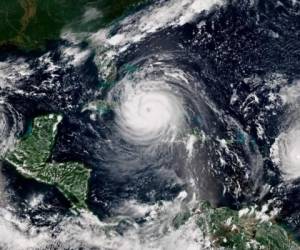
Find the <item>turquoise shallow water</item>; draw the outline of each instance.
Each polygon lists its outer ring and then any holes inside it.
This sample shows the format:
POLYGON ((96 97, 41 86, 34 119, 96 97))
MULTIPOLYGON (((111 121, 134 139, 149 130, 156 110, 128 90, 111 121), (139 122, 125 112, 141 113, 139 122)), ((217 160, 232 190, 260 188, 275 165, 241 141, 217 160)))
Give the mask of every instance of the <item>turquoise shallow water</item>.
MULTIPOLYGON (((218 1, 212 3, 186 0, 182 2, 173 0, 157 2, 125 17, 110 28, 86 34, 71 29, 63 32, 61 40, 49 43, 44 52, 21 52, 11 48, 2 48, 0 59, 0 117, 1 145, 13 145, 14 135, 25 131, 31 118, 45 113, 60 112, 64 118, 58 129, 58 137, 49 160, 60 161, 80 161, 92 169, 87 201, 89 210, 95 215, 74 216, 70 213, 68 201, 54 188, 25 179, 7 166, 2 168, 9 198, 7 203, 11 209, 2 210, 4 230, 10 236, 11 226, 19 221, 23 227, 17 231, 22 235, 29 232, 29 238, 24 237, 24 242, 35 242, 58 241, 57 247, 72 249, 72 245, 86 249, 116 249, 122 245, 125 249, 165 249, 177 234, 183 237, 178 246, 200 247, 194 241, 193 235, 184 232, 197 231, 202 243, 199 228, 189 224, 179 232, 170 229, 172 238, 159 225, 170 225, 171 218, 185 208, 204 200, 216 206, 225 206, 238 210, 243 207, 256 205, 259 209, 267 203, 270 211, 278 209, 278 219, 297 235, 299 210, 299 182, 297 178, 286 180, 284 173, 285 164, 275 160, 271 152, 277 137, 297 124, 298 98, 286 104, 282 95, 295 92, 283 89, 295 87, 299 74, 299 3, 287 1, 226 2, 218 1), (112 238, 100 233, 99 218, 110 226, 115 225, 112 238), (5 214, 12 214, 17 217, 7 221, 5 214), (88 232, 86 237, 80 237, 82 228, 88 232), (154 247, 148 242, 155 242, 154 247)), ((4 241, 8 249, 19 246, 10 245, 4 241)))

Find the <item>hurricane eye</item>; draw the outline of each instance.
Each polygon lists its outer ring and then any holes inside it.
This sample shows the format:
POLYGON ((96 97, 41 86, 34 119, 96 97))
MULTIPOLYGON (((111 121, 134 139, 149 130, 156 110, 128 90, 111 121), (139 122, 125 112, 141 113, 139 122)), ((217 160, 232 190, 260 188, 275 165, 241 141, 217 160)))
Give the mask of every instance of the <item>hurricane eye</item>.
POLYGON ((177 95, 175 90, 171 88, 165 79, 153 81, 154 80, 145 80, 141 82, 136 82, 125 79, 117 86, 117 90, 122 89, 122 91, 116 91, 121 95, 117 98, 116 119, 116 124, 121 135, 129 142, 134 144, 151 145, 169 141, 178 136, 184 130, 185 110, 182 99, 179 95, 177 95))

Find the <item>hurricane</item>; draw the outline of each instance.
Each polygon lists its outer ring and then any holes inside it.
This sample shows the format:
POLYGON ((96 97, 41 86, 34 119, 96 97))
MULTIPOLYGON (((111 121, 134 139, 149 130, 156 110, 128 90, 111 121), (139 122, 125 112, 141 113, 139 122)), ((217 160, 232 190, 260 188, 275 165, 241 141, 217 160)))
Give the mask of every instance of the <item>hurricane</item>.
POLYGON ((272 234, 280 232, 288 241, 298 238, 300 202, 299 197, 300 153, 299 72, 299 30, 300 5, 298 1, 272 1, 266 0, 250 1, 161 0, 144 2, 105 25, 98 25, 106 13, 89 3, 80 17, 61 28, 58 41, 47 41, 47 45, 36 51, 16 51, 8 45, 0 57, 0 151, 1 157, 0 196, 6 202, 0 203, 0 248, 10 250, 45 249, 117 249, 132 250, 227 249, 244 241, 231 241, 230 236, 236 232, 252 239, 246 245, 253 249, 262 249, 259 244, 266 244, 263 237, 268 231, 274 243, 279 238, 272 234), (52 128, 52 119, 57 116, 61 117, 52 128), (267 227, 285 225, 273 231, 267 227), (227 216, 222 225, 219 236, 218 225, 227 216), (255 223, 266 223, 255 229, 255 223), (45 127, 47 132, 35 133, 45 127), (240 219, 247 226, 239 226, 240 219), (23 148, 29 142, 29 151, 23 148), (41 156, 37 156, 36 151, 41 150, 41 156))
POLYGON ((281 134, 276 138, 275 142, 272 147, 271 152, 271 157, 275 163, 279 166, 283 174, 283 178, 289 181, 295 180, 299 175, 298 169, 299 147, 299 142, 294 138, 298 138, 299 132, 299 115, 298 111, 299 99, 298 91, 299 85, 298 81, 296 81, 290 86, 285 86, 280 92, 281 97, 284 104, 287 108, 286 118, 281 122, 282 130, 281 134))
MULTIPOLYGON (((166 142, 166 143, 174 141, 185 128, 185 118, 186 120, 185 110, 178 89, 176 92, 176 85, 172 87, 165 76, 161 76, 162 80, 156 79, 145 79, 146 72, 144 72, 135 77, 138 79, 123 79, 118 85, 109 98, 108 102, 119 102, 116 112, 116 125, 126 140, 127 140, 140 145, 148 145, 166 142), (120 96, 119 100, 116 99, 120 96)), ((151 75, 151 71, 147 73, 151 75)))

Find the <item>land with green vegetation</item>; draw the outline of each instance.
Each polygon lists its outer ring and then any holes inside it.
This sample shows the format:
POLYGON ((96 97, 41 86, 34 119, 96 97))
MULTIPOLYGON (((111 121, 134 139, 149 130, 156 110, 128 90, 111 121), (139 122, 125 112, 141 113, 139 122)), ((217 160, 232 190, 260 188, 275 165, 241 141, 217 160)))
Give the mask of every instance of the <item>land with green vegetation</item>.
POLYGON ((240 249, 238 250, 255 249, 280 250, 285 249, 300 249, 296 243, 292 241, 286 231, 278 225, 273 223, 269 220, 263 220, 257 212, 249 210, 246 214, 241 214, 237 211, 232 210, 228 208, 220 208, 214 209, 206 204, 201 206, 202 214, 198 221, 198 225, 209 234, 213 244, 217 247, 222 247, 226 249, 240 249))
MULTIPOLYGON (((90 176, 90 170, 86 168, 83 164, 76 162, 69 162, 59 163, 51 161, 51 153, 55 143, 57 135, 57 127, 63 117, 53 114, 35 118, 32 127, 19 141, 15 149, 6 155, 5 160, 13 166, 24 176, 57 187, 62 193, 72 204, 74 209, 87 209, 86 203, 88 188, 88 183, 90 176)), ((280 250, 284 249, 291 250, 300 250, 299 246, 290 236, 287 231, 271 219, 254 209, 245 209, 240 211, 236 211, 228 208, 214 208, 207 203, 203 203, 197 209, 191 210, 187 209, 176 216, 173 220, 173 225, 175 229, 180 228, 187 221, 191 219, 195 220, 205 237, 209 238, 214 248, 228 250, 234 249, 241 250, 253 249, 280 250)))
POLYGON ((119 18, 136 9, 141 5, 149 1, 145 0, 0 0, 0 45, 15 45, 23 49, 34 49, 41 48, 50 40, 58 40, 63 29, 69 27, 73 30, 84 32, 90 32, 95 31, 111 23, 119 18))
MULTIPOLYGON (((42 49, 50 41, 54 41, 60 39, 63 30, 71 30, 79 33, 94 32, 116 21, 150 1, 151 0, 0 0, 0 46, 7 45, 13 45, 26 50, 42 49)), ((57 136, 57 127, 61 119, 60 115, 46 115, 34 119, 32 129, 21 138, 14 149, 5 156, 5 160, 14 167, 24 176, 57 187, 71 203, 75 209, 87 209, 86 201, 88 190, 88 183, 90 176, 90 170, 81 163, 77 162, 69 162, 59 163, 51 160, 51 155, 57 136)), ((256 249, 279 250, 285 249, 290 250, 300 249, 298 245, 280 225, 271 220, 262 220, 257 212, 253 210, 243 213, 226 208, 213 208, 204 202, 199 208, 192 211, 187 210, 177 215, 173 221, 173 226, 177 229, 190 219, 195 219, 197 224, 212 243, 213 248, 218 249, 236 250, 256 249)), ((100 115, 112 109, 111 104, 100 101, 89 104, 84 110, 99 111, 100 115)), ((109 61, 105 64, 100 56, 101 64, 111 69, 105 87, 110 88, 115 82, 116 74, 116 67, 109 61)), ((125 65, 124 71, 129 74, 139 70, 132 65, 125 65)), ((198 131, 194 131, 195 136, 202 137, 198 131)), ((105 55, 105 50, 97 52, 105 55)), ((237 138, 242 143, 244 138, 237 138)))
POLYGON ((6 155, 5 160, 16 168, 20 173, 26 177, 32 178, 40 182, 56 186, 73 205, 74 208, 81 209, 87 209, 86 201, 88 188, 88 182, 90 175, 90 170, 86 168, 83 164, 76 162, 71 162, 59 163, 51 161, 51 154, 57 134, 57 127, 62 117, 58 115, 48 115, 34 119, 32 130, 22 138, 20 140, 14 150, 6 155))
POLYGON ((178 228, 188 220, 192 219, 196 220, 198 226, 199 226, 205 237, 209 237, 213 249, 219 249, 230 250, 234 249, 239 250, 288 250, 299 250, 300 248, 297 242, 293 240, 284 228, 279 225, 271 218, 261 212, 257 211, 253 208, 248 208, 238 211, 233 210, 225 207, 219 208, 214 208, 207 203, 202 203, 199 208, 192 211, 186 211, 179 214, 174 218, 173 223, 174 227, 178 228))

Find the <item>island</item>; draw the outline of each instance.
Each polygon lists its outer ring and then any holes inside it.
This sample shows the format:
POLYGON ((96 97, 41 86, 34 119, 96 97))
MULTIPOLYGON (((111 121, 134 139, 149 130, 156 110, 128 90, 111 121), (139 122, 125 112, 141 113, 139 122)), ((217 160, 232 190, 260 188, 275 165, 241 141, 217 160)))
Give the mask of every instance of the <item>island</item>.
POLYGON ((189 220, 194 220, 203 233, 202 238, 208 239, 210 243, 210 249, 219 249, 230 250, 234 249, 239 250, 257 250, 261 249, 270 250, 300 250, 298 242, 290 235, 286 229, 276 222, 276 220, 262 211, 258 211, 256 207, 246 207, 240 210, 234 210, 227 207, 222 207, 214 208, 207 202, 203 202, 191 210, 186 209, 186 210, 176 215, 173 221, 173 227, 177 229, 189 220))
MULTIPOLYGON (((63 117, 56 114, 42 116, 34 119, 32 128, 19 140, 15 148, 5 156, 5 160, 14 167, 24 176, 57 187, 62 193, 71 203, 75 211, 84 209, 89 210, 86 202, 88 190, 88 183, 90 176, 90 170, 81 163, 75 162, 66 162, 60 163, 51 161, 51 153, 56 141, 57 133, 57 128, 63 117)), ((239 211, 224 207, 214 208, 207 202, 202 202, 198 207, 191 210, 188 209, 178 214, 173 220, 173 226, 176 230, 192 218, 203 232, 203 236, 208 238, 211 244, 214 249, 237 249, 241 250, 252 249, 266 249, 279 250, 283 249, 296 250, 300 250, 296 241, 294 241, 285 229, 279 225, 271 218, 253 208, 246 208, 239 211)))
POLYGON ((60 163, 51 161, 51 153, 54 146, 57 135, 57 127, 63 118, 60 115, 54 114, 42 116, 34 119, 31 131, 23 136, 18 142, 15 148, 5 156, 5 160, 14 167, 25 177, 34 179, 40 182, 53 185, 59 189, 62 193, 71 203, 75 209, 87 209, 86 198, 87 200, 88 185, 88 181, 90 177, 90 170, 81 163, 75 162, 68 162, 60 163))

